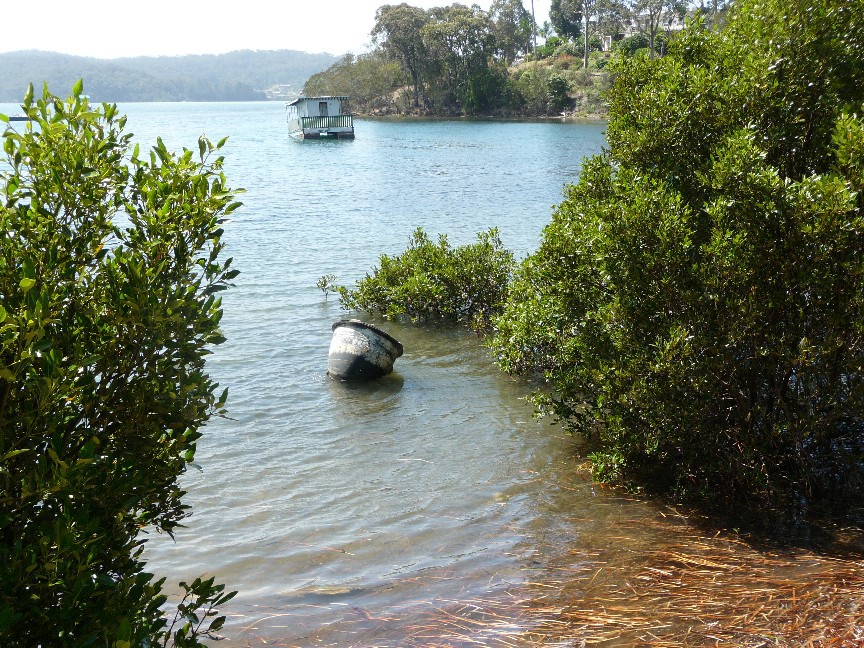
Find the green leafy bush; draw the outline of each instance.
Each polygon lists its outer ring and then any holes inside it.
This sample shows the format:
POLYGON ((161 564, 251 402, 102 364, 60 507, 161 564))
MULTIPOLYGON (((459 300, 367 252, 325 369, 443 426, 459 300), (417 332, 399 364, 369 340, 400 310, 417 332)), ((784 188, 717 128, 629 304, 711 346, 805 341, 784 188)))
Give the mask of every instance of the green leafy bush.
POLYGON ((452 248, 445 235, 440 235, 437 242, 433 242, 421 227, 411 236, 408 249, 396 257, 384 255, 380 258, 379 266, 357 283, 355 289, 339 288, 341 302, 344 308, 364 310, 390 318, 406 317, 416 321, 467 322, 473 329, 482 329, 501 311, 514 264, 513 254, 504 249, 496 229, 479 233, 477 243, 452 248))
POLYGON ((513 72, 509 84, 513 94, 521 99, 521 104, 527 112, 540 115, 547 114, 549 108, 548 104, 549 100, 549 80, 554 72, 553 68, 540 64, 533 63, 513 72))
POLYGON ((560 47, 566 47, 569 41, 556 36, 552 36, 547 39, 545 43, 536 48, 533 53, 539 59, 547 58, 555 55, 560 47))
POLYGON ((223 219, 239 205, 223 177, 220 147, 201 137, 197 162, 190 150, 175 156, 159 141, 146 158, 131 146, 124 119, 113 105, 89 106, 79 82, 66 102, 49 94, 46 87, 38 101, 29 90, 22 107, 31 121, 18 130, 7 128, 3 136, 4 163, 0 168, 0 567, 0 643, 5 647, 89 646, 200 645, 198 638, 220 629, 223 621, 214 608, 234 596, 209 580, 190 584, 172 630, 163 617, 163 583, 144 571, 142 529, 172 533, 189 513, 177 480, 194 456, 199 430, 211 415, 222 413, 226 397, 204 371, 207 348, 224 341, 218 327, 222 312, 218 294, 236 274, 220 257, 223 219))
POLYGON ((575 43, 571 41, 563 41, 554 50, 553 56, 558 57, 562 56, 581 57, 583 53, 581 45, 579 43, 575 43))
POLYGON ((729 505, 742 502, 783 503, 785 495, 809 496, 824 488, 826 456, 844 480, 852 474, 864 436, 864 165, 864 4, 830 0, 802 3, 777 0, 741 0, 723 31, 711 32, 694 25, 671 44, 669 57, 617 59, 611 102, 607 153, 589 160, 543 234, 542 246, 517 271, 503 315, 497 321, 492 346, 506 371, 544 375, 551 389, 537 399, 540 406, 598 445, 593 464, 600 478, 628 479, 729 505))
POLYGON ((558 111, 568 106, 571 102, 569 97, 570 87, 570 82, 562 75, 558 73, 554 73, 549 77, 548 84, 548 102, 549 110, 554 111, 558 111))
POLYGON ((648 48, 649 43, 647 37, 641 33, 639 34, 634 34, 618 41, 613 44, 613 49, 629 56, 633 56, 638 50, 648 48))

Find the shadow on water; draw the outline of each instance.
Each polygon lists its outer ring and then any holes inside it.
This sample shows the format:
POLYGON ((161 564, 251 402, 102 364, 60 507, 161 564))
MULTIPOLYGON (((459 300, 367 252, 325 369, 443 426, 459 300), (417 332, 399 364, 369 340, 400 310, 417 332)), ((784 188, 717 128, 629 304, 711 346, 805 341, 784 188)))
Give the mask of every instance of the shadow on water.
POLYGON ((406 382, 400 373, 394 372, 377 379, 365 381, 343 381, 327 376, 328 389, 333 405, 338 409, 349 413, 354 417, 372 414, 379 414, 399 406, 401 393, 406 382))

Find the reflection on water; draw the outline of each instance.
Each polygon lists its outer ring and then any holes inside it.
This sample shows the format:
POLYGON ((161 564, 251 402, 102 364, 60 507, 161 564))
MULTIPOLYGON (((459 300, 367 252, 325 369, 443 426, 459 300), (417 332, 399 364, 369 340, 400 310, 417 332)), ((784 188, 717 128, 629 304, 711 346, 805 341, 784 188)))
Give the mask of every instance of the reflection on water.
POLYGON ((330 394, 335 407, 349 417, 360 417, 383 412, 399 405, 399 392, 402 390, 405 380, 394 368, 394 372, 376 380, 366 381, 342 381, 333 378, 329 379, 330 394))

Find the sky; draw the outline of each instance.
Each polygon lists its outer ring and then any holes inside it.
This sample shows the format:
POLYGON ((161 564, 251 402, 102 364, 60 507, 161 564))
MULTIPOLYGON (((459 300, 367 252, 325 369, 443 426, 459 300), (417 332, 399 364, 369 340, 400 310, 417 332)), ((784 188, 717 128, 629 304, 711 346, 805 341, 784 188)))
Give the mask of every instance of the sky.
MULTIPOLYGON (((0 52, 39 50, 99 58, 223 53, 242 49, 261 50, 289 49, 314 53, 325 52, 338 55, 348 52, 360 53, 368 49, 376 9, 383 4, 399 4, 401 0, 258 0, 172 0, 122 1, 114 3, 92 3, 63 0, 43 0, 26 8, 5 10, 0 15, 0 52)), ((541 25, 547 20, 550 0, 533 0, 537 23, 541 25)), ((405 0, 411 5, 426 8, 451 4, 456 0, 405 0)), ((484 10, 488 10, 492 0, 475 0, 484 10)), ((531 0, 522 0, 526 10, 531 11, 531 0)), ((470 0, 461 0, 461 4, 475 4, 470 0)))

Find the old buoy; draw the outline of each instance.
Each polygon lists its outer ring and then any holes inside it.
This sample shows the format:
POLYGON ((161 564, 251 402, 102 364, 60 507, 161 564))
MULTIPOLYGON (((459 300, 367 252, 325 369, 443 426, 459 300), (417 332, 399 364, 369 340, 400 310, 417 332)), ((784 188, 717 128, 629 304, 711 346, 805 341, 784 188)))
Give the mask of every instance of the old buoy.
POLYGON ((341 380, 365 380, 377 378, 392 372, 394 360, 403 354, 403 345, 385 332, 370 324, 354 319, 335 322, 332 327, 333 334, 329 351, 328 366, 328 373, 331 377, 341 380))

